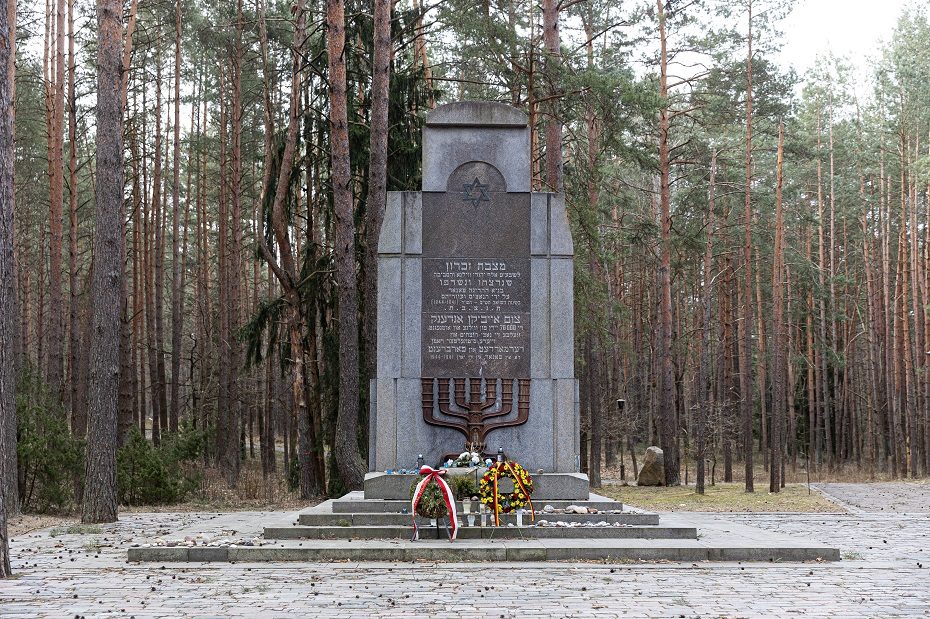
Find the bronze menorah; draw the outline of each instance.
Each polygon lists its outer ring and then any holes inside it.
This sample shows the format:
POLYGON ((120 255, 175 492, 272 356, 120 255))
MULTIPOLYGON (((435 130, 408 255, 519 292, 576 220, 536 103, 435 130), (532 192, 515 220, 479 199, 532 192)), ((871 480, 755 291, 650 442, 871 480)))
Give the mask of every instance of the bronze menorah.
POLYGON ((478 445, 482 453, 486 450, 486 437, 492 431, 500 428, 518 426, 526 423, 529 413, 530 379, 501 378, 500 408, 497 410, 497 399, 498 379, 484 378, 485 392, 482 396, 482 378, 468 378, 469 394, 466 398, 466 378, 442 378, 422 377, 422 401, 424 421, 428 424, 455 429, 465 436, 465 444, 478 445), (514 381, 518 382, 517 417, 511 420, 488 422, 492 419, 506 416, 513 411, 514 397, 514 381), (434 404, 437 397, 434 383, 438 383, 438 408, 442 414, 462 421, 456 421, 437 418, 434 414, 434 404), (454 403, 460 410, 453 410, 449 388, 454 383, 454 403))

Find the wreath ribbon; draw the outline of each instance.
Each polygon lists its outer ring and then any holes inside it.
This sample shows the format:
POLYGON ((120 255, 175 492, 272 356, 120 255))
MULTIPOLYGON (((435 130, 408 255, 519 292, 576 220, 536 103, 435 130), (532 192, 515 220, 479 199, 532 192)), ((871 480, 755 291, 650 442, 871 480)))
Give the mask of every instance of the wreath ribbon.
POLYGON ((530 509, 532 522, 535 522, 535 510, 532 503, 530 495, 522 481, 520 476, 509 461, 493 465, 492 483, 493 485, 492 502, 492 506, 495 522, 495 526, 500 526, 499 513, 499 480, 502 470, 506 469, 516 488, 520 490, 526 498, 527 503, 530 509))
MULTIPOLYGON (((510 472, 514 481, 517 486, 526 497, 527 503, 529 505, 531 514, 531 521, 535 523, 535 512, 530 495, 516 471, 514 471, 509 461, 506 461, 505 464, 510 472)), ((497 490, 497 485, 495 480, 495 497, 497 490)))
POLYGON ((456 508, 452 491, 448 484, 441 476, 445 474, 445 470, 438 470, 425 465, 419 469, 419 474, 424 476, 415 489, 411 502, 411 510, 414 532, 413 539, 418 539, 418 526, 416 521, 417 507, 424 493, 427 486, 431 481, 435 481, 439 487, 447 509, 449 516, 451 528, 451 540, 456 539, 458 524, 456 508))
POLYGON ((495 521, 495 527, 499 526, 499 505, 498 507, 499 498, 498 483, 499 475, 495 474, 493 477, 493 509, 495 521))

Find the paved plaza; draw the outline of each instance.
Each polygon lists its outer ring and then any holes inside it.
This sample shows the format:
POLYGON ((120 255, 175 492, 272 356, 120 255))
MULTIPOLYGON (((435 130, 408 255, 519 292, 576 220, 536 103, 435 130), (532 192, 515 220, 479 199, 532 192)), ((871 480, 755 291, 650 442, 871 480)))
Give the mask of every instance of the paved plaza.
POLYGON ((34 532, 12 539, 14 579, 0 582, 0 617, 283 617, 287 616, 348 617, 411 617, 460 615, 466 617, 930 617, 930 504, 927 484, 825 484, 823 491, 849 508, 850 514, 695 514, 694 520, 709 522, 725 518, 773 532, 796 535, 841 548, 843 560, 835 563, 700 563, 602 564, 580 563, 521 564, 347 563, 321 564, 129 564, 125 549, 188 527, 242 543, 255 538, 266 520, 282 515, 267 513, 132 513, 98 533, 69 534, 63 529, 34 532))

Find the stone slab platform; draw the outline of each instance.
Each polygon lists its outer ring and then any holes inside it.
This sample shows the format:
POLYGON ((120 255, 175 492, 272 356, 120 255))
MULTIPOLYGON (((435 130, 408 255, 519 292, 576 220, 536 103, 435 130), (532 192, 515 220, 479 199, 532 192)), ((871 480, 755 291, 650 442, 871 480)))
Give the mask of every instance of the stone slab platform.
MULTIPOLYGON (((607 562, 706 561, 730 562, 735 561, 791 562, 806 561, 835 561, 840 559, 839 550, 832 546, 750 526, 732 517, 678 513, 661 515, 662 523, 667 528, 689 529, 689 539, 649 539, 642 535, 630 539, 594 537, 566 538, 507 539, 503 534, 491 539, 432 540, 424 539, 412 543, 406 535, 399 539, 326 539, 280 540, 260 546, 229 545, 210 547, 134 547, 127 550, 130 562, 265 562, 410 561, 475 562, 496 561, 603 561, 607 562), (690 536, 695 528, 698 536, 690 536)), ((264 526, 268 529, 289 528, 300 518, 298 514, 280 514, 264 526)), ((309 509, 306 513, 338 514, 334 508, 341 501, 333 500, 309 509)), ((558 532, 579 530, 589 535, 595 528, 562 529, 558 532)), ((409 534, 409 527, 388 527, 409 534)), ((349 531, 367 527, 341 527, 349 536, 349 531)), ((362 504, 379 502, 359 500, 362 504)))
POLYGON ((567 539, 539 539, 535 540, 458 540, 452 543, 439 540, 401 541, 379 540, 360 540, 349 543, 343 540, 321 540, 256 547, 185 548, 173 547, 129 548, 128 555, 129 562, 270 562, 407 561, 481 562, 492 561, 603 561, 607 562, 704 561, 755 561, 770 562, 835 561, 840 559, 838 549, 783 541, 719 540, 641 540, 567 539))
MULTIPOLYGON (((517 527, 504 525, 500 527, 460 527, 456 539, 551 539, 555 538, 574 539, 697 539, 697 530, 693 527, 641 526, 578 527, 549 527, 529 526, 517 527)), ((264 539, 282 540, 289 539, 342 539, 346 540, 373 539, 410 539, 413 529, 408 522, 407 526, 313 526, 265 527, 264 539)), ((447 538, 446 528, 441 524, 439 529, 430 526, 420 527, 420 538, 447 538)))
MULTIPOLYGON (((342 513, 306 511, 300 514, 294 525, 309 526, 411 526, 410 514, 381 512, 367 513, 342 513)), ((654 513, 645 513, 625 511, 621 513, 573 514, 556 514, 538 513, 536 517, 553 521, 559 520, 567 522, 598 522, 605 521, 611 524, 616 523, 638 526, 659 525, 659 516, 654 513)), ((516 524, 516 516, 512 514, 501 514, 502 525, 516 524)), ((417 517, 418 524, 422 526, 428 523, 427 519, 417 517)), ((459 513, 459 519, 464 522, 465 514, 459 513)))
MULTIPOLYGON (((533 495, 534 502, 564 500, 573 501, 588 500, 590 492, 589 480, 587 475, 580 473, 534 473, 532 477, 534 486, 533 495)), ((364 499, 407 500, 410 495, 410 489, 414 482, 421 477, 416 474, 389 474, 382 472, 366 473, 364 485, 364 499)), ((462 475, 474 475, 475 469, 448 469, 447 477, 462 475)), ((485 470, 478 468, 479 479, 485 470)))

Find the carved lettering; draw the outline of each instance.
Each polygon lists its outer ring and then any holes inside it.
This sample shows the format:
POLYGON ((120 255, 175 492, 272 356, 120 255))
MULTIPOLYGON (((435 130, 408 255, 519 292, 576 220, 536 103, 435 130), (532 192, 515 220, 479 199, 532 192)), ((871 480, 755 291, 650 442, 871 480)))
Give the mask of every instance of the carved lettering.
POLYGON ((529 351, 529 259, 493 260, 485 259, 477 260, 427 259, 423 259, 423 368, 432 368, 436 375, 485 375, 493 369, 495 375, 507 368, 509 374, 526 374, 529 351), (458 365, 461 369, 453 372, 452 367, 458 365))

